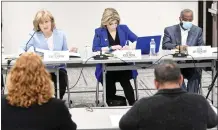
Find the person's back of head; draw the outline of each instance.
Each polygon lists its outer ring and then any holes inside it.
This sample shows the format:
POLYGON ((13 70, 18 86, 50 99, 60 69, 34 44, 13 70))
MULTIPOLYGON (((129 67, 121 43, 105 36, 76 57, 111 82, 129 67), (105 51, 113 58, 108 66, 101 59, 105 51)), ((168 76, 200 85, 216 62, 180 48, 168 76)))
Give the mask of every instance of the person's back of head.
POLYGON ((16 62, 10 71, 7 78, 6 86, 8 90, 8 94, 6 97, 10 105, 20 107, 25 107, 27 108, 34 104, 42 105, 44 103, 48 102, 48 100, 52 98, 54 94, 54 90, 52 81, 51 80, 50 75, 47 71, 41 59, 41 57, 34 53, 23 53, 16 61, 16 62))
POLYGON ((164 60, 164 61, 160 63, 160 64, 156 66, 154 72, 155 78, 154 83, 156 88, 159 89, 165 89, 180 88, 181 84, 182 86, 183 81, 183 77, 180 70, 179 66, 174 62, 171 60, 164 60))
POLYGON ((182 90, 181 86, 183 82, 183 77, 181 73, 180 68, 177 63, 171 60, 165 60, 160 63, 160 64, 156 66, 154 71, 155 79, 155 85, 158 90, 159 90, 157 94, 152 97, 153 98, 152 102, 153 102, 149 109, 152 114, 148 120, 150 120, 149 123, 154 125, 153 129, 160 129, 158 128, 169 129, 179 129, 177 130, 186 129, 188 130, 193 129, 202 129, 206 128, 205 123, 206 112, 204 108, 207 107, 205 105, 205 100, 202 96, 195 94, 188 93, 183 90, 182 90))

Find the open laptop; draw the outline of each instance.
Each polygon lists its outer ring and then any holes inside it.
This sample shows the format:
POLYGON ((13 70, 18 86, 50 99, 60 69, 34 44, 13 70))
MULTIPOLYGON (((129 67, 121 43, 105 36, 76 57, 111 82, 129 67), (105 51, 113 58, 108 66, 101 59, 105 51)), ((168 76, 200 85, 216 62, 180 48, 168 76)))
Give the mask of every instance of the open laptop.
POLYGON ((150 43, 151 39, 155 39, 154 40, 156 44, 156 46, 155 50, 157 54, 159 51, 160 43, 161 39, 161 35, 156 35, 154 36, 148 36, 142 37, 138 37, 136 45, 136 49, 141 49, 141 54, 149 54, 150 52, 150 43))

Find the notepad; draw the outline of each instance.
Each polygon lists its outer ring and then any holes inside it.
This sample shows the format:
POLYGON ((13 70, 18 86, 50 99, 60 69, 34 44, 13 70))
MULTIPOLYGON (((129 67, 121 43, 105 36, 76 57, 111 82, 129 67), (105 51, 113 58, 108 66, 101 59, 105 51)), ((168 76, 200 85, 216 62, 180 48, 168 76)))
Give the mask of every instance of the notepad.
POLYGON ((70 58, 79 57, 81 57, 80 53, 70 52, 69 53, 70 58))
POLYGON ((122 116, 123 115, 110 115, 110 117, 111 123, 113 127, 119 127, 119 122, 122 116))

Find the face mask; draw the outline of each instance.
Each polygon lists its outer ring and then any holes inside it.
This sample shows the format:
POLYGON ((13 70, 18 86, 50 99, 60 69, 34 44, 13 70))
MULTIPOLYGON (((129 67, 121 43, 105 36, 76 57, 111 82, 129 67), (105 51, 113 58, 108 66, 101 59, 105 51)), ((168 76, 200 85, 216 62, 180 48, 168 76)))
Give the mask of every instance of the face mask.
POLYGON ((188 30, 189 29, 192 27, 192 22, 182 21, 182 24, 183 28, 188 30))

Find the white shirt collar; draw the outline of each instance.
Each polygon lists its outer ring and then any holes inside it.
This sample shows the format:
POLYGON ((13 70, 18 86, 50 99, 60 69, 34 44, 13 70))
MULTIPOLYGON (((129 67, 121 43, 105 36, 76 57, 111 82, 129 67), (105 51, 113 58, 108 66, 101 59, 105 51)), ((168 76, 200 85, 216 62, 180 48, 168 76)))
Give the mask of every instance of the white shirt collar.
POLYGON ((181 34, 181 45, 187 45, 187 42, 188 34, 190 30, 191 29, 185 30, 180 26, 181 34))
POLYGON ((179 27, 180 25, 180 30, 185 32, 188 31, 189 33, 190 29, 184 30, 181 26, 180 24, 179 27))

